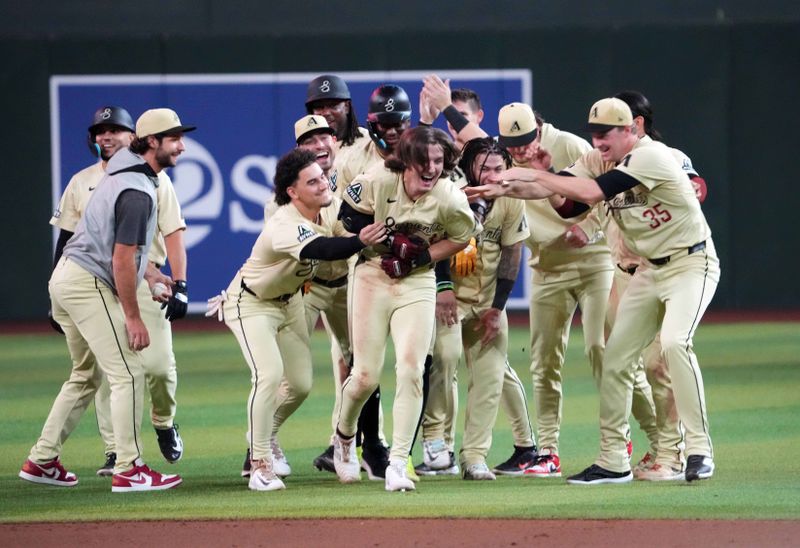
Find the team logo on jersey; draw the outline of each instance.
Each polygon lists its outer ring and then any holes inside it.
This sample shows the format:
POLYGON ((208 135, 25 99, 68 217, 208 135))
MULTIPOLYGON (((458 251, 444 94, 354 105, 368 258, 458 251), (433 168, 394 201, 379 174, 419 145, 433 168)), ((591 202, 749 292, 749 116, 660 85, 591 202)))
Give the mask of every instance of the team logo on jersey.
POLYGON ((326 93, 330 91, 330 83, 328 80, 324 80, 320 86, 320 88, 319 88, 321 92, 326 93))
POLYGON ((353 202, 357 204, 361 202, 362 184, 360 183, 356 183, 348 187, 346 191, 348 195, 353 201, 353 202))
POLYGON ((385 112, 393 112, 395 108, 395 105, 394 98, 389 98, 386 103, 384 109, 385 107, 385 112))
POLYGON ((332 192, 335 192, 337 189, 337 183, 338 173, 339 172, 335 171, 330 175, 329 180, 329 187, 332 192))
POLYGON ((315 232, 305 225, 301 224, 302 225, 298 225, 298 236, 297 238, 298 242, 302 242, 315 235, 315 232))
POLYGON ((523 216, 517 230, 518 234, 519 233, 523 232, 527 227, 528 226, 527 221, 525 216, 523 216))
POLYGON ((644 206, 648 202, 646 194, 642 193, 636 193, 631 190, 629 190, 622 193, 618 194, 608 201, 610 209, 614 210, 625 209, 644 206))
POLYGON ((683 171, 688 172, 694 172, 693 167, 691 162, 688 158, 684 158, 682 163, 682 167, 683 171))
POLYGON ((61 213, 60 209, 55 209, 52 216, 55 218, 60 218, 61 214, 61 213))

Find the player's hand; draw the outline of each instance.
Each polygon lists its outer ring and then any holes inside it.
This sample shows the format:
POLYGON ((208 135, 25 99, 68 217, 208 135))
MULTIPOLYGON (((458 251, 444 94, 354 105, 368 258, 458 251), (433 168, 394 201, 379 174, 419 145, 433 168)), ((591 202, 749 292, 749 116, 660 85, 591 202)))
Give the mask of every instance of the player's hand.
POLYGON ((500 172, 499 177, 505 182, 517 181, 525 183, 530 182, 536 182, 536 172, 534 169, 518 167, 513 167, 500 172))
POLYGON ((52 309, 49 309, 47 314, 49 323, 54 330, 62 335, 65 334, 63 329, 59 323, 54 319, 52 313, 52 309))
POLYGON ((438 321, 447 326, 450 327, 458 323, 457 301, 453 290, 445 290, 438 293, 436 297, 436 317, 438 321))
POLYGON ((433 104, 430 96, 430 92, 423 88, 420 92, 419 101, 419 109, 420 123, 430 125, 436 120, 440 112, 433 104))
POLYGON ((576 249, 585 247, 589 242, 589 238, 583 229, 578 225, 572 225, 563 235, 564 240, 568 246, 576 249))
POLYGON ((383 255, 381 261, 381 267, 390 278, 397 279, 407 276, 413 268, 412 261, 403 259, 393 255, 383 255))
POLYGON ((175 320, 185 317, 188 307, 188 290, 186 281, 182 280, 176 280, 172 287, 172 294, 168 301, 164 302, 161 307, 162 310, 166 308, 165 318, 171 322, 175 320))
POLYGON ((140 351, 149 346, 150 343, 149 334, 146 327, 140 317, 130 319, 126 318, 125 323, 128 340, 128 345, 130 349, 136 352, 140 351))
POLYGON ((480 322, 475 328, 476 332, 482 329, 484 332, 481 338, 481 345, 485 346, 491 343, 499 333, 501 325, 501 310, 494 308, 489 308, 481 313, 479 317, 480 322))
POLYGON ((477 260, 477 245, 476 240, 473 236, 467 246, 452 257, 451 262, 451 270, 455 272, 458 276, 463 277, 470 275, 475 271, 477 260))
POLYGON ((226 290, 222 290, 220 294, 213 297, 207 300, 207 310, 205 314, 206 317, 212 317, 216 315, 220 322, 224 321, 224 316, 223 309, 224 305, 227 300, 227 295, 226 290))
POLYGON ((378 222, 365 226, 359 233, 359 238, 364 245, 368 247, 382 242, 386 239, 387 235, 385 224, 382 222, 378 222))
POLYGON ((446 108, 452 104, 451 98, 450 81, 449 79, 443 81, 438 75, 432 74, 423 77, 423 89, 428 95, 433 106, 441 112, 446 108))
POLYGON ((510 192, 512 187, 513 186, 504 181, 504 184, 492 184, 476 186, 468 186, 463 189, 467 196, 469 202, 475 202, 477 198, 492 199, 504 196, 510 192))
POLYGON ((389 236, 387 243, 395 257, 405 260, 414 260, 426 247, 425 242, 417 236, 409 236, 400 232, 396 232, 389 236))

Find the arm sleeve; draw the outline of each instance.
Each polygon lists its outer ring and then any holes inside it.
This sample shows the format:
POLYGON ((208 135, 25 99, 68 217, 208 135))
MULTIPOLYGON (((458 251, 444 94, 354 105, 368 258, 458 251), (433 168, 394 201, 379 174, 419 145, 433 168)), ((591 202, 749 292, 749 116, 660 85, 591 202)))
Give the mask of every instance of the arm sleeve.
POLYGON ((637 179, 630 175, 619 170, 615 169, 597 177, 595 180, 600 187, 606 199, 608 199, 641 184, 637 179))
POLYGON ((357 235, 349 237, 320 237, 313 240, 304 246, 300 252, 300 259, 314 259, 330 261, 344 259, 359 251, 365 247, 357 235))
POLYGON ((74 233, 67 230, 61 229, 59 235, 56 245, 53 262, 53 268, 55 268, 63 253, 63 249, 68 241, 74 233))
POLYGON ((492 308, 503 310, 507 302, 509 296, 513 288, 515 281, 506 279, 499 278, 496 283, 496 288, 492 304, 492 308))
POLYGON ((341 220, 345 230, 354 234, 358 234, 363 228, 375 222, 374 215, 370 215, 365 213, 360 212, 355 209, 345 200, 341 205, 339 213, 339 219, 341 220))
POLYGON ((136 190, 125 190, 118 196, 115 206, 115 243, 126 245, 146 245, 147 223, 151 206, 151 199, 146 193, 136 190))

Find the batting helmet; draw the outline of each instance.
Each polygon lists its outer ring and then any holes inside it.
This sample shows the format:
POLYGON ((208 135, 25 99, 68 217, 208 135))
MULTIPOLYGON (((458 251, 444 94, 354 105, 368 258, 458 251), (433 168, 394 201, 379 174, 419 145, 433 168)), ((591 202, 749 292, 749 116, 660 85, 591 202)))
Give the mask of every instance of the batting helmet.
POLYGON ((349 88, 343 79, 335 75, 321 75, 309 82, 307 90, 307 96, 305 104, 308 109, 311 103, 320 100, 330 99, 335 100, 351 100, 349 88))
POLYGON ((367 120, 371 124, 377 123, 388 124, 394 124, 410 120, 412 107, 407 94, 403 88, 399 86, 391 84, 385 84, 375 89, 370 96, 367 120))
POLYGON ((96 156, 100 155, 99 149, 95 142, 97 131, 100 126, 107 125, 119 127, 127 130, 133 133, 135 129, 134 123, 130 115, 126 109, 114 106, 105 106, 100 108, 93 114, 92 123, 88 128, 88 132, 87 143, 90 150, 96 156))

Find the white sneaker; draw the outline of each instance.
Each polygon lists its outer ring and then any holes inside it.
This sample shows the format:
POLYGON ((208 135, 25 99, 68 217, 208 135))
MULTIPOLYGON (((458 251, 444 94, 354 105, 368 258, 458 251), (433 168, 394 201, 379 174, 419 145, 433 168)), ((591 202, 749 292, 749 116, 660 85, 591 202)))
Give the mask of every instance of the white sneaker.
POLYGON ((257 491, 272 491, 285 489, 285 485, 273 470, 266 458, 251 462, 251 473, 249 481, 249 489, 257 491))
POLYGON ((415 490, 414 482, 407 477, 407 460, 403 459, 392 459, 386 469, 385 476, 385 489, 388 491, 398 491, 415 490))
POLYGON ((291 473, 291 468, 286 457, 279 444, 277 437, 271 437, 270 444, 272 455, 272 464, 274 473, 278 476, 282 478, 288 477, 291 473))
POLYGON ((438 470, 450 467, 450 458, 448 449, 443 439, 434 439, 436 440, 423 441, 423 461, 431 470, 438 470))
POLYGON ((496 476, 488 467, 485 462, 481 462, 465 466, 463 474, 463 479, 468 480, 496 480, 496 476))
POLYGON ((351 483, 361 481, 360 470, 360 464, 356 452, 355 441, 355 437, 348 440, 343 440, 338 434, 334 438, 334 465, 337 475, 341 483, 351 483))

